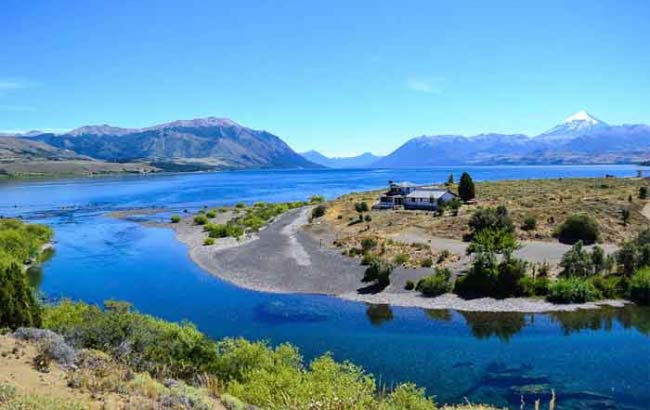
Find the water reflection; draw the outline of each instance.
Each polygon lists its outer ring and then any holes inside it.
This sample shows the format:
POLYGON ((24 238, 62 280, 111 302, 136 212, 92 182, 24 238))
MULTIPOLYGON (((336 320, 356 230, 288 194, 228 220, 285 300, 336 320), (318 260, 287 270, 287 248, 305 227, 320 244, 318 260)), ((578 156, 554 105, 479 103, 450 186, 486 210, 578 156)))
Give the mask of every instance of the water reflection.
POLYGON ((379 326, 387 322, 391 321, 394 317, 393 312, 390 305, 382 304, 378 305, 376 304, 367 304, 366 315, 370 323, 375 326, 379 326))
MULTIPOLYGON (((458 311, 458 316, 462 317, 469 328, 473 336, 478 339, 487 339, 493 337, 506 342, 529 326, 533 326, 536 320, 543 319, 549 320, 551 324, 556 324, 563 334, 567 335, 587 330, 596 331, 600 330, 610 332, 618 326, 627 329, 635 329, 645 335, 650 335, 650 307, 643 307, 629 304, 622 308, 608 307, 603 307, 596 309, 582 309, 574 311, 544 313, 540 314, 511 312, 472 312, 458 311)), ((453 320, 454 316, 451 310, 424 310, 427 317, 433 320, 441 322, 449 322, 453 320)))

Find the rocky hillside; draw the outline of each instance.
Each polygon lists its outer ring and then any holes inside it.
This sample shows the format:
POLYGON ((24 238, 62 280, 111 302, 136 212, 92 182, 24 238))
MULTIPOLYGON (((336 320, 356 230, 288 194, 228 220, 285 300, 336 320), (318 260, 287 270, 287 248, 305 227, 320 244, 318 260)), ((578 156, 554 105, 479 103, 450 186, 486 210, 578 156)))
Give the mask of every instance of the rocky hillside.
POLYGON ((320 166, 308 161, 294 151, 278 137, 268 132, 255 130, 240 125, 228 119, 210 117, 202 119, 176 121, 141 129, 130 129, 118 128, 106 125, 82 127, 63 134, 44 134, 28 137, 30 140, 45 143, 57 148, 69 150, 81 155, 112 162, 125 162, 144 161, 161 168, 174 170, 217 169, 268 168, 315 168, 320 166))

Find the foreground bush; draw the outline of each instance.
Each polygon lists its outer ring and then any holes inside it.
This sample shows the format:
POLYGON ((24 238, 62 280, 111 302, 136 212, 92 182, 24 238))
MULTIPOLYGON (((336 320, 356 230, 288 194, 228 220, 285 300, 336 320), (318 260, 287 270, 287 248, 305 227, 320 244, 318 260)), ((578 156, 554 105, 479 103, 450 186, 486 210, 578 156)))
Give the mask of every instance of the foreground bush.
POLYGON ((629 287, 630 298, 637 303, 644 305, 650 305, 650 268, 644 268, 634 273, 632 277, 630 282, 629 287))
POLYGON ((597 300, 601 298, 601 294, 596 288, 590 280, 576 277, 572 277, 570 278, 562 278, 551 284, 549 288, 549 292, 547 298, 550 301, 556 303, 583 303, 597 300))
MULTIPOLYGON (((210 375, 220 382, 219 392, 227 403, 239 406, 245 403, 269 410, 289 409, 356 410, 432 410, 436 408, 432 399, 426 396, 425 391, 412 384, 397 385, 391 392, 379 392, 375 378, 361 368, 348 362, 337 362, 329 355, 324 355, 305 365, 296 347, 287 344, 271 347, 263 342, 252 342, 241 339, 210 340, 189 323, 171 323, 131 311, 128 304, 120 302, 106 302, 106 310, 80 303, 64 302, 45 309, 44 320, 45 325, 63 335, 67 342, 75 346, 95 349, 105 352, 121 365, 127 365, 137 371, 144 371, 158 377, 178 377, 192 382, 210 375)), ((143 376, 137 375, 130 385, 138 385, 143 376)), ((93 379, 81 377, 78 383, 93 379)), ((44 336, 52 335, 45 331, 44 336)))
POLYGON ((599 226, 596 220, 592 217, 586 214, 576 214, 571 216, 561 225, 557 229, 553 234, 563 243, 573 244, 579 241, 589 245, 598 241, 600 236, 599 226))

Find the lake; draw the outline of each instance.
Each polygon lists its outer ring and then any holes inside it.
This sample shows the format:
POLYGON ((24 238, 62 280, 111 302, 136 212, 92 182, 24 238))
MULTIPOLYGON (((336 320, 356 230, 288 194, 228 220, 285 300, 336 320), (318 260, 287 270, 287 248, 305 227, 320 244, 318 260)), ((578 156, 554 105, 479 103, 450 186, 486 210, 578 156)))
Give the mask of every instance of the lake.
POLYGON ((56 254, 32 278, 49 299, 70 298, 98 304, 109 298, 131 301, 138 310, 171 320, 189 319, 212 337, 241 336, 252 339, 265 339, 274 344, 287 341, 298 345, 307 360, 328 351, 337 359, 359 363, 388 387, 398 381, 412 381, 427 388, 441 402, 461 402, 465 397, 474 402, 485 402, 520 409, 521 391, 550 385, 558 393, 559 409, 647 409, 650 402, 650 309, 635 307, 555 314, 474 313, 365 305, 324 296, 270 294, 240 289, 207 274, 190 261, 185 246, 175 241, 173 231, 161 228, 145 228, 134 222, 108 218, 106 212, 137 207, 164 206, 174 212, 237 202, 301 200, 315 194, 332 197, 351 191, 385 187, 388 181, 444 182, 451 171, 458 180, 461 170, 468 170, 476 180, 571 177, 575 176, 636 175, 635 166, 541 166, 533 167, 477 167, 400 170, 335 170, 257 171, 92 178, 48 181, 0 182, 0 216, 21 216, 27 220, 50 224, 56 231, 56 254))

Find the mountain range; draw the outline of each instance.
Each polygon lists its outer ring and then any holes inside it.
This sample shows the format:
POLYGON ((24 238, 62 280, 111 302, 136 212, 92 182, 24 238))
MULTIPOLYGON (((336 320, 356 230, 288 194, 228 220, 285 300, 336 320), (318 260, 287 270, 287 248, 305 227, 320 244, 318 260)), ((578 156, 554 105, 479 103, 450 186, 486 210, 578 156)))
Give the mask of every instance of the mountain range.
POLYGON ((463 165, 467 164, 482 165, 511 164, 515 165, 566 164, 635 163, 650 160, 650 126, 641 124, 625 125, 610 125, 594 117, 585 111, 581 111, 569 117, 562 123, 537 136, 529 136, 522 134, 502 134, 492 133, 473 136, 445 135, 423 136, 411 139, 391 153, 370 165, 377 168, 395 168, 426 167, 442 165, 463 165))
POLYGON ((108 125, 84 126, 62 134, 46 133, 18 137, 26 140, 40 142, 61 150, 66 150, 92 159, 110 162, 143 162, 165 170, 232 169, 255 168, 317 168, 322 166, 310 162, 295 152, 280 138, 268 132, 256 130, 242 126, 228 119, 210 117, 192 120, 183 120, 137 129, 120 128, 108 125))
POLYGON ((311 162, 330 168, 365 168, 369 167, 383 157, 381 157, 368 152, 356 156, 346 157, 328 157, 315 150, 311 150, 300 154, 311 162))
POLYGON ((473 136, 453 135, 422 136, 411 139, 383 158, 369 153, 347 158, 337 157, 329 158, 315 151, 298 154, 280 138, 266 131, 256 130, 240 125, 229 119, 212 117, 189 120, 180 120, 144 128, 133 129, 104 125, 85 126, 63 133, 30 131, 24 134, 0 135, 0 174, 29 173, 37 168, 36 174, 66 173, 184 171, 257 168, 401 168, 438 166, 442 165, 555 164, 637 163, 650 160, 650 126, 641 124, 610 125, 581 110, 540 135, 486 133, 473 136))

